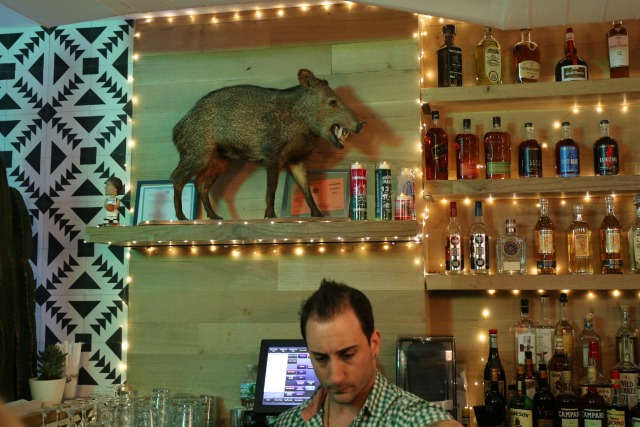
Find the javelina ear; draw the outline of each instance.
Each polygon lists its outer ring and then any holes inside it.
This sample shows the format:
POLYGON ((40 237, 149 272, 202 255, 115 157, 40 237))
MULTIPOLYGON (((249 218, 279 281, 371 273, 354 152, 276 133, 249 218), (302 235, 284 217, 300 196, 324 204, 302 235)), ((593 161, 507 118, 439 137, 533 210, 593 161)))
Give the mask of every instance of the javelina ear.
POLYGON ((307 69, 300 69, 298 73, 298 79, 301 85, 302 85, 306 87, 311 87, 312 81, 316 79, 315 75, 309 70, 307 69))

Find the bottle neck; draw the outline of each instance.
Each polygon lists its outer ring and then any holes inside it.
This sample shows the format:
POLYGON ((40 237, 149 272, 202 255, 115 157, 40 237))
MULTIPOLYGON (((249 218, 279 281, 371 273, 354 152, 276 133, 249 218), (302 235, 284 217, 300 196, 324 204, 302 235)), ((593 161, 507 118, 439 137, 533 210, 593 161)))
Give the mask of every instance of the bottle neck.
POLYGON ((583 220, 583 213, 581 212, 576 212, 575 215, 575 221, 580 222, 584 221, 583 220))
POLYGON ((529 317, 529 312, 528 307, 526 308, 521 308, 521 313, 520 315, 521 319, 528 319, 529 317))
POLYGON ((636 218, 639 219, 640 219, 640 204, 636 205, 636 218))
POLYGON ((530 30, 521 30, 521 42, 524 43, 530 43, 531 41, 531 37, 530 30))
POLYGON ((543 217, 548 217, 548 203, 544 202, 540 204, 540 216, 543 217))
POLYGON ((575 55, 577 54, 577 50, 575 44, 574 33, 572 32, 567 32, 566 36, 565 49, 565 53, 567 56, 571 55, 575 55))
POLYGON ((529 140, 533 139, 533 128, 528 127, 526 128, 525 129, 525 137, 528 141, 529 140))
POLYGON ((498 344, 497 335, 490 334, 490 356, 495 357, 499 356, 498 355, 498 344))
POLYGON ((601 133, 602 137, 609 137, 610 135, 610 125, 608 124, 602 124, 601 127, 601 133))
POLYGON ((607 216, 613 216, 614 214, 613 202, 611 201, 607 201, 605 207, 607 216))
POLYGON ((434 118, 432 119, 433 125, 434 129, 435 128, 439 127, 439 118, 434 118))
POLYGON ((631 359, 630 346, 629 336, 625 334, 625 335, 622 336, 622 341, 621 339, 622 345, 622 359, 624 363, 631 363, 631 359))
POLYGON ((560 305, 560 319, 563 320, 567 320, 567 303, 565 302, 561 302, 560 305))
POLYGON ((444 33, 444 42, 446 46, 453 46, 454 44, 454 35, 450 33, 444 33))
POLYGON ((563 126, 563 138, 566 139, 570 139, 571 137, 571 128, 568 126, 563 126))
POLYGON ((541 319, 547 319, 548 317, 548 313, 547 315, 548 309, 548 299, 546 298, 541 298, 541 319))

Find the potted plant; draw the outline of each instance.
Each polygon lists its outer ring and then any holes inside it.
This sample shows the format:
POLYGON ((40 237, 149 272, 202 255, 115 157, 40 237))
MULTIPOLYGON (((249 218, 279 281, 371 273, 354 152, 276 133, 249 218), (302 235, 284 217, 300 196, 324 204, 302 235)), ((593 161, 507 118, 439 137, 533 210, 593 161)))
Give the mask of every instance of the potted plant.
POLYGON ((57 345, 51 344, 42 351, 38 352, 37 359, 37 364, 38 376, 29 380, 31 394, 33 400, 41 400, 44 406, 61 403, 65 386, 64 371, 66 354, 61 351, 57 345))

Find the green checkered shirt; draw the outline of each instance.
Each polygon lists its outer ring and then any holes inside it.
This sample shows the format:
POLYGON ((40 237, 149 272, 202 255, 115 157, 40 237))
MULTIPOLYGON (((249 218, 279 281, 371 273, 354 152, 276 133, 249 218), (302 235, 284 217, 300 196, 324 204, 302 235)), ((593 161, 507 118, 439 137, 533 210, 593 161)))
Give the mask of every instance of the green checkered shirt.
MULTIPOLYGON (((453 419, 449 413, 443 409, 393 385, 378 371, 375 383, 361 410, 351 423, 349 427, 423 427, 435 422, 453 419)), ((323 411, 323 402, 317 401, 323 397, 318 395, 319 388, 311 398, 297 407, 289 409, 277 418, 275 427, 322 427, 323 411), (314 414, 305 414, 311 416, 306 422, 302 419, 302 412, 310 405, 315 405, 318 411, 314 414)))

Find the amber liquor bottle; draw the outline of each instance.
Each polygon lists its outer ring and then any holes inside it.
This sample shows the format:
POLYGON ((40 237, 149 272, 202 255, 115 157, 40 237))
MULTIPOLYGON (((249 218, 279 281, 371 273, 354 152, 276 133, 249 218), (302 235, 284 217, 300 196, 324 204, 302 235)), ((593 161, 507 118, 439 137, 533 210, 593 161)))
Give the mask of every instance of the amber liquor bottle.
POLYGON ((583 218, 584 208, 583 204, 577 204, 573 206, 574 220, 570 225, 567 234, 568 260, 568 269, 570 274, 593 274, 592 232, 588 224, 583 218))
POLYGON ((613 204, 613 197, 606 195, 605 200, 606 213, 600 227, 601 254, 602 266, 602 274, 621 274, 623 264, 621 246, 622 229, 620 224, 614 213, 613 204))
POLYGON ((580 175, 579 147, 575 140, 571 139, 571 127, 570 122, 566 121, 562 123, 563 138, 555 144, 555 156, 556 160, 555 164, 556 168, 556 175, 562 177, 575 177, 580 175))
POLYGON ((622 26, 622 21, 613 21, 613 27, 608 31, 607 35, 609 54, 610 77, 612 78, 629 77, 629 38, 627 29, 622 26))
POLYGON ((455 140, 456 154, 456 171, 457 179, 478 179, 480 174, 479 155, 479 141, 477 136, 471 132, 471 120, 466 117, 463 121, 463 132, 457 135, 455 140))
POLYGON ((517 83, 534 83, 539 81, 540 75, 540 50, 537 44, 531 40, 531 34, 530 29, 521 29, 521 41, 515 44, 514 49, 513 48, 516 80, 517 83))
POLYGON ((588 66, 586 61, 577 55, 577 49, 575 43, 573 28, 568 28, 566 32, 565 43, 565 57, 558 62, 555 69, 555 77, 558 82, 563 81, 588 80, 588 66))
POLYGON ((493 32, 491 27, 484 27, 484 37, 476 47, 476 81, 478 85, 502 84, 501 67, 501 46, 493 36, 493 32))
POLYGON ((549 216, 549 201, 545 198, 540 198, 540 216, 535 227, 535 238, 536 260, 537 274, 556 274, 556 258, 554 234, 554 226, 549 216))
POLYGON ((525 140, 520 143, 518 150, 518 168, 520 177, 542 177, 542 151, 539 142, 533 138, 533 134, 534 128, 532 123, 525 123, 525 140))
POLYGON ((635 218, 628 231, 628 241, 630 257, 630 273, 640 274, 640 194, 636 194, 634 198, 635 209, 636 211, 635 218))
POLYGON ((566 369, 571 370, 571 365, 567 356, 564 350, 564 342, 562 336, 556 336, 555 341, 555 352, 548 365, 548 373, 550 392, 556 397, 564 391, 563 380, 563 371, 566 369))
POLYGON ((619 175, 619 165, 618 144, 616 140, 610 137, 609 132, 610 127, 609 122, 607 119, 600 121, 601 137, 596 140, 593 146, 594 174, 597 175, 619 175))
POLYGON ((448 180, 448 137, 445 131, 439 125, 439 111, 432 111, 432 116, 433 126, 427 130, 423 139, 422 153, 423 151, 423 179, 430 180, 448 180))
POLYGON ((511 144, 510 135, 506 132, 501 130, 501 118, 498 116, 493 116, 493 130, 485 134, 484 141, 486 168, 486 179, 501 179, 510 178, 511 158, 511 144))
POLYGON ((442 33, 444 37, 444 42, 437 51, 438 69, 438 87, 462 86, 462 51, 460 47, 455 46, 454 42, 454 38, 456 34, 456 26, 452 24, 447 24, 442 27, 442 33))

